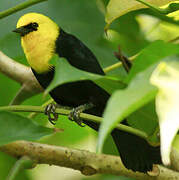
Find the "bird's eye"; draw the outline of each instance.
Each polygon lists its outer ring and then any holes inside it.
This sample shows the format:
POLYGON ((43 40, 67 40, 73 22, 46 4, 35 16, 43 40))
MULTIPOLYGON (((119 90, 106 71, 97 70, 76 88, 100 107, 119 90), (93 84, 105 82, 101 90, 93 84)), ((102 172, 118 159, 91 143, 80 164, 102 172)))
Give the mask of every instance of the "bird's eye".
POLYGON ((32 27, 36 29, 38 26, 38 24, 36 23, 32 23, 32 27))

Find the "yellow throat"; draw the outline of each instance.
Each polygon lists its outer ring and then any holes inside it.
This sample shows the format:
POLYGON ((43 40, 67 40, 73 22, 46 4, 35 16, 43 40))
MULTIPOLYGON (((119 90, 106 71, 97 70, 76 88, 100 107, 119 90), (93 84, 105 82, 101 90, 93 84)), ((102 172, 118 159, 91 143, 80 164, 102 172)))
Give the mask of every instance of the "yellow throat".
POLYGON ((38 27, 36 31, 30 32, 24 36, 21 37, 21 44, 22 46, 28 62, 31 67, 38 73, 44 73, 48 71, 50 67, 49 61, 55 53, 55 42, 57 38, 59 35, 59 28, 57 24, 55 23, 49 18, 41 14, 35 13, 28 13, 23 16, 18 20, 17 24, 17 28, 21 27, 26 26, 31 23, 37 23, 38 27))

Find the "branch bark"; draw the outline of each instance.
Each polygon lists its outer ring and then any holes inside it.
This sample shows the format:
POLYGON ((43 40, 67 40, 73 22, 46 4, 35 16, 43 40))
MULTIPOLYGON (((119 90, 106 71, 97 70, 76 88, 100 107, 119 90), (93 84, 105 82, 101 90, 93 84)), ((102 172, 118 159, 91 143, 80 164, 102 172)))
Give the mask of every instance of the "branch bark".
POLYGON ((15 97, 11 103, 12 104, 19 104, 28 98, 43 91, 43 89, 38 82, 34 76, 30 68, 15 61, 7 56, 2 52, 0 50, 0 72, 4 74, 10 78, 21 84, 22 84, 22 86, 15 97))
POLYGON ((179 173, 168 169, 161 166, 156 166, 156 171, 155 176, 149 176, 151 175, 136 172, 136 173, 126 169, 122 164, 120 157, 110 155, 98 154, 90 152, 85 150, 71 149, 65 147, 55 146, 37 143, 24 141, 16 141, 16 142, 2 146, 0 147, 0 151, 4 152, 12 156, 17 158, 25 156, 29 157, 33 161, 38 164, 44 164, 55 165, 70 168, 81 171, 82 174, 87 175, 93 175, 98 173, 103 174, 111 174, 130 177, 135 178, 141 180, 179 180, 179 173))

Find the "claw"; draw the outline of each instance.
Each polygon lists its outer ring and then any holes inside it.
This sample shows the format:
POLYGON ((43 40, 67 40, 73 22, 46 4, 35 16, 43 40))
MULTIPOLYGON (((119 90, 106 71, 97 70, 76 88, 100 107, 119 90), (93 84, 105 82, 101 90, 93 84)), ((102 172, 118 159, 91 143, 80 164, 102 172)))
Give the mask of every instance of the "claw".
POLYGON ((83 127, 86 125, 82 125, 83 122, 81 118, 80 119, 80 115, 81 111, 77 108, 79 107, 75 108, 73 108, 68 117, 71 121, 75 121, 79 126, 83 127))
POLYGON ((57 107, 57 105, 53 103, 51 103, 47 105, 45 109, 45 115, 47 115, 49 120, 51 124, 55 125, 55 122, 53 121, 57 121, 58 117, 58 115, 55 111, 57 107), (53 114, 53 118, 52 116, 53 114))
POLYGON ((86 126, 82 124, 83 122, 83 121, 80 117, 80 113, 82 113, 84 111, 93 107, 93 104, 89 103, 90 104, 85 104, 72 109, 72 110, 69 115, 68 117, 71 121, 75 121, 79 126, 83 127, 86 126))

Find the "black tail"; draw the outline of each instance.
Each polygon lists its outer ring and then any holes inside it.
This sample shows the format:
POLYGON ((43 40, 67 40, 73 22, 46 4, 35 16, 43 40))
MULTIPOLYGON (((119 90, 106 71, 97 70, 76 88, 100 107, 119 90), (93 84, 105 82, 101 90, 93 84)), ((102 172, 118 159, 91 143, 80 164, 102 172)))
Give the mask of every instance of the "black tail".
MULTIPOLYGON (((114 129, 111 134, 119 152, 122 161, 125 167, 134 171, 144 172, 151 171, 152 169, 153 164, 161 164, 160 147, 154 147, 150 145, 143 139, 138 136, 116 129, 114 129)), ((97 131, 99 127, 99 125, 95 123, 84 120, 84 123, 97 131)))
POLYGON ((160 147, 154 147, 148 144, 147 141, 146 141, 138 136, 122 131, 120 131, 116 129, 114 129, 112 133, 112 136, 114 140, 121 157, 121 159, 125 167, 134 171, 138 171, 143 172, 151 171, 152 169, 153 164, 161 164, 160 147))

